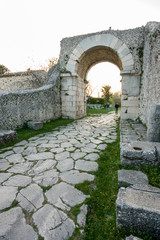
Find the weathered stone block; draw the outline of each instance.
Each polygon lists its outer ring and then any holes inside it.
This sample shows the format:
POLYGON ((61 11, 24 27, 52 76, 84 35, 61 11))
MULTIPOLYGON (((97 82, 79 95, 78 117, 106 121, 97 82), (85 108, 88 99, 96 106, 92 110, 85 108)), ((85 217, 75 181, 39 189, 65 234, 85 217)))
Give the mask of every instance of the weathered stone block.
POLYGON ((137 96, 139 95, 140 87, 140 77, 138 76, 123 76, 122 87, 122 94, 126 95, 127 93, 128 95, 129 96, 137 96))
POLYGON ((120 188, 118 195, 117 202, 116 200, 117 221, 117 225, 132 230, 130 229, 135 229, 142 232, 146 234, 149 234, 157 238, 157 240, 160 235, 160 200, 160 189, 153 187, 149 185, 145 185, 137 184, 138 185, 134 185, 127 188, 120 188))
POLYGON ((160 143, 149 142, 135 141, 136 142, 128 143, 122 143, 121 146, 121 163, 125 165, 131 165, 135 166, 144 165, 158 165, 159 163, 160 154, 159 156, 160 143))
POLYGON ((29 128, 30 128, 34 130, 38 130, 43 128, 43 123, 41 122, 37 122, 31 121, 27 123, 29 128))
POLYGON ((131 235, 132 236, 127 237, 126 240, 143 240, 141 239, 136 237, 131 235))
POLYGON ((147 137, 148 141, 156 142, 160 142, 160 103, 159 105, 153 104, 152 106, 151 104, 150 111, 149 122, 148 126, 147 137))
POLYGON ((120 186, 124 186, 124 187, 137 184, 148 184, 148 179, 146 175, 140 171, 131 170, 127 170, 123 169, 122 170, 118 170, 118 185, 120 186))
POLYGON ((17 135, 16 131, 10 130, 4 130, 0 129, 0 146, 8 142, 17 140, 17 135))

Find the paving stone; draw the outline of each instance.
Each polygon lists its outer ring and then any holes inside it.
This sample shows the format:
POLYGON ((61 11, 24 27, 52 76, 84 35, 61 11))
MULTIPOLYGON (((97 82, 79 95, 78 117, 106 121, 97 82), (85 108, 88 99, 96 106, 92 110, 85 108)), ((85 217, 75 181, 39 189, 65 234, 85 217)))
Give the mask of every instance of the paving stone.
POLYGON ((96 147, 98 148, 96 149, 103 150, 107 147, 107 144, 100 144, 96 147))
POLYGON ((36 154, 37 152, 36 147, 28 147, 23 151, 23 155, 25 155, 36 154))
POLYGON ((12 202, 15 200, 16 196, 16 195, 18 191, 17 187, 4 186, 0 186, 0 210, 2 210, 11 206, 12 202))
POLYGON ((98 146, 96 145, 98 144, 91 143, 87 144, 86 148, 87 147, 88 148, 94 149, 98 146))
POLYGON ((61 210, 65 210, 69 211, 70 209, 70 207, 72 207, 76 205, 80 204, 89 196, 84 195, 83 193, 72 186, 66 183, 62 182, 58 184, 57 184, 50 189, 45 194, 49 202, 57 207, 63 209, 61 210))
POLYGON ((79 141, 75 139, 69 139, 69 142, 74 145, 79 144, 79 141))
POLYGON ((97 145, 101 143, 102 143, 102 141, 97 139, 93 139, 95 138, 91 139, 91 142, 96 144, 97 145))
POLYGON ((66 151, 70 152, 74 152, 76 148, 74 147, 69 147, 71 148, 66 148, 66 151))
POLYGON ((107 139, 109 138, 105 139, 106 144, 107 143, 112 143, 116 141, 113 139, 107 139))
POLYGON ((13 148, 13 151, 16 153, 22 153, 24 150, 24 146, 22 147, 17 147, 13 148))
POLYGON ((34 182, 42 186, 48 187, 46 186, 51 186, 57 183, 59 178, 59 174, 56 169, 51 170, 47 171, 46 171, 35 176, 33 179, 34 182))
POLYGON ((64 151, 64 148, 57 147, 57 148, 50 149, 51 152, 56 153, 60 153, 64 151))
POLYGON ((24 215, 20 207, 16 207, 0 214, 0 239, 9 240, 37 240, 38 238, 37 234, 36 233, 30 225, 26 224, 25 220, 24 215))
POLYGON ((12 174, 10 173, 0 173, 0 185, 2 183, 9 178, 12 174))
POLYGON ((149 234, 157 239, 159 238, 160 234, 160 224, 159 226, 160 218, 160 189, 149 185, 136 184, 126 188, 120 188, 118 195, 117 202, 116 200, 117 216, 117 225, 120 226, 120 225, 129 230, 130 229, 135 229, 142 232, 146 234, 146 235, 149 234))
POLYGON ((41 152, 43 153, 32 154, 28 156, 26 156, 26 159, 30 161, 44 160, 49 159, 53 159, 54 155, 53 153, 49 152, 41 152))
POLYGON ((11 155, 6 157, 6 158, 9 162, 18 163, 24 162, 24 159, 21 154, 15 154, 11 155))
POLYGON ((86 173, 80 173, 80 172, 76 170, 72 170, 70 171, 64 172, 60 174, 60 178, 64 181, 68 183, 73 184, 83 183, 85 181, 93 181, 94 179, 94 175, 93 175, 86 173))
POLYGON ((82 158, 86 155, 86 153, 80 152, 74 152, 76 153, 71 153, 71 157, 75 160, 82 158))
POLYGON ((74 146, 72 144, 68 142, 65 142, 61 144, 62 149, 63 148, 67 148, 72 147, 74 146))
POLYGON ((58 162, 58 163, 56 167, 59 171, 63 172, 73 169, 73 165, 74 163, 73 159, 69 158, 66 159, 58 162))
POLYGON ((58 135, 57 138, 59 140, 67 140, 67 136, 63 135, 58 135))
POLYGON ((12 151, 7 151, 5 152, 0 154, 0 158, 2 158, 2 159, 6 157, 7 156, 14 154, 14 152, 12 151))
POLYGON ((86 219, 87 211, 88 208, 87 205, 83 204, 80 209, 80 212, 77 217, 77 222, 80 227, 84 227, 86 223, 86 219))
POLYGON ((3 183, 3 185, 8 186, 13 186, 17 187, 19 186, 24 187, 31 183, 31 178, 27 176, 20 175, 17 175, 10 177, 7 181, 3 183))
POLYGON ((42 148, 43 149, 47 149, 50 148, 48 149, 52 148, 59 147, 59 144, 51 143, 45 143, 47 144, 42 144, 38 145, 38 149, 42 148))
POLYGON ((86 160, 95 161, 99 158, 99 155, 96 153, 93 153, 89 154, 84 157, 86 160))
POLYGON ((19 194, 17 196, 17 198, 16 198, 22 208, 23 208, 28 212, 35 211, 42 206, 42 204, 44 200, 42 189, 36 184, 32 184, 27 187, 21 190, 19 194))
POLYGON ((41 173, 39 172, 43 172, 52 168, 56 165, 56 161, 54 160, 40 160, 40 162, 39 160, 35 166, 34 164, 34 167, 30 170, 28 172, 29 175, 35 175, 41 173))
POLYGON ((81 148, 81 152, 87 153, 100 152, 98 151, 100 150, 96 149, 85 147, 86 148, 81 148))
POLYGON ((8 170, 6 171, 13 173, 20 173, 24 174, 25 173, 31 168, 33 164, 28 162, 26 162, 24 163, 16 164, 8 170))
POLYGON ((14 145, 16 146, 24 146, 28 144, 29 143, 25 140, 24 140, 16 144, 14 145))
POLYGON ((37 227, 41 236, 45 238, 43 239, 50 240, 66 240, 70 237, 71 237, 73 233, 75 228, 75 224, 74 223, 66 214, 59 210, 48 204, 47 204, 39 210, 33 215, 33 220, 37 227))
POLYGON ((88 161, 82 160, 77 160, 75 164, 75 169, 76 169, 84 171, 97 171, 98 169, 98 164, 95 162, 88 161))
POLYGON ((148 179, 146 175, 140 171, 131 170, 127 170, 123 169, 122 170, 118 170, 118 182, 119 186, 128 186, 136 184, 148 184, 148 179))
POLYGON ((0 171, 3 171, 9 168, 10 166, 9 162, 4 159, 0 159, 0 171))
POLYGON ((66 151, 64 151, 64 152, 56 154, 55 155, 55 159, 59 161, 63 160, 69 157, 70 157, 70 153, 66 151))

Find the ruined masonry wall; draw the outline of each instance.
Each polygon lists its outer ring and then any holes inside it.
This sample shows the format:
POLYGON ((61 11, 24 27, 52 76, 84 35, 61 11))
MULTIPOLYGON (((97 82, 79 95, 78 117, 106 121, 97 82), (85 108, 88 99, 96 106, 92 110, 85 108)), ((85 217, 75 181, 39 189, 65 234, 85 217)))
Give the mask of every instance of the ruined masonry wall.
POLYGON ((144 124, 145 122, 148 126, 150 107, 153 104, 160 104, 160 23, 155 22, 151 22, 146 25, 145 30, 145 41, 143 57, 143 74, 141 80, 141 84, 140 105, 140 118, 144 124))
POLYGON ((0 129, 16 129, 17 127, 21 127, 29 120, 46 122, 52 119, 58 119, 61 115, 60 92, 60 81, 57 81, 55 85, 47 85, 38 89, 33 90, 29 90, 14 92, 6 92, 0 93, 0 129))
POLYGON ((0 91, 12 91, 23 90, 39 88, 39 87, 43 86, 46 80, 46 77, 47 73, 43 70, 38 70, 36 71, 32 71, 20 72, 4 74, 0 75, 0 91))

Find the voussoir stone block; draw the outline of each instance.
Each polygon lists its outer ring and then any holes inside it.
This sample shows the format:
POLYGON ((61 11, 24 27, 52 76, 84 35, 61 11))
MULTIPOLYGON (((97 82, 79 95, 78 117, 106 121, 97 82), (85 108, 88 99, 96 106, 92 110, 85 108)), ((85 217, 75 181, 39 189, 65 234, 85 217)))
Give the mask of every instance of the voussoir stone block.
POLYGON ((149 185, 141 184, 137 184, 126 188, 120 188, 118 195, 117 202, 116 200, 117 221, 117 225, 132 230, 130 229, 135 229, 142 232, 146 234, 149 234, 157 238, 157 240, 160 235, 160 189, 158 188, 153 187, 149 185))
POLYGON ((148 179, 146 175, 140 171, 131 170, 127 170, 123 169, 122 170, 118 170, 118 185, 121 186, 128 186, 136 184, 148 184, 148 179))

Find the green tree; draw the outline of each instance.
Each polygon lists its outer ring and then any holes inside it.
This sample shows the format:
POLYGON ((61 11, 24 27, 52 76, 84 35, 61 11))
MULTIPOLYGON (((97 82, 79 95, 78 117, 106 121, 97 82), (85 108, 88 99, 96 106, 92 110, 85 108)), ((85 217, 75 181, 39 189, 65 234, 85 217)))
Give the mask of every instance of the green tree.
POLYGON ((111 90, 111 86, 108 85, 102 86, 101 92, 102 90, 102 96, 104 99, 104 104, 112 103, 111 102, 111 100, 112 94, 110 90, 111 90))
POLYGON ((10 72, 10 70, 6 67, 4 65, 0 64, 0 74, 2 74, 10 72))
POLYGON ((119 91, 115 92, 112 96, 112 102, 114 103, 118 103, 120 107, 121 105, 121 91, 119 91))

